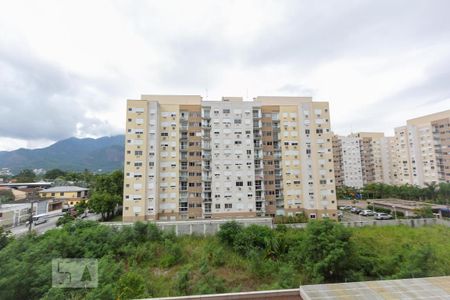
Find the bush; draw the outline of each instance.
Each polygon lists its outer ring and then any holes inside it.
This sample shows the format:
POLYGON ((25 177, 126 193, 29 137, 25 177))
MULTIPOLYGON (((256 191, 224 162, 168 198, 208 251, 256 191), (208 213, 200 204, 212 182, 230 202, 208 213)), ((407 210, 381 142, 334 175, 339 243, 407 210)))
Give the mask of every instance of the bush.
POLYGON ((274 233, 269 227, 256 225, 250 225, 239 232, 236 236, 234 242, 234 249, 242 255, 248 255, 252 251, 258 251, 266 249, 269 243, 273 241, 274 237, 274 233))
POLYGON ((182 253, 180 245, 178 243, 174 243, 173 241, 166 239, 164 242, 164 247, 163 254, 161 258, 161 266, 164 268, 168 268, 173 266, 178 263, 182 260, 182 253))
POLYGON ((221 242, 229 246, 233 246, 235 241, 236 236, 242 231, 242 226, 235 221, 230 221, 232 222, 227 222, 221 225, 220 228, 219 232, 217 234, 218 237, 221 242))
POLYGON ((276 224, 284 224, 303 223, 307 223, 308 221, 308 219, 306 215, 302 213, 303 214, 298 214, 294 216, 283 216, 279 215, 275 217, 274 222, 276 224))

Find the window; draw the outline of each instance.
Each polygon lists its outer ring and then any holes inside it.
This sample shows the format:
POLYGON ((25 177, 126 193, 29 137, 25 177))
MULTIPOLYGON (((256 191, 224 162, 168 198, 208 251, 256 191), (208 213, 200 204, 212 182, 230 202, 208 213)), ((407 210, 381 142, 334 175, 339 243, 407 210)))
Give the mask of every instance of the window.
POLYGON ((161 132, 161 136, 164 137, 168 137, 168 132, 161 132))
POLYGON ((217 209, 220 209, 221 207, 221 205, 219 204, 215 204, 215 208, 217 209))
POLYGON ((241 181, 237 181, 236 184, 236 186, 243 186, 243 182, 241 181))
POLYGON ((230 109, 223 109, 223 113, 226 114, 230 113, 230 109))
POLYGON ((248 181, 247 184, 247 186, 252 186, 252 181, 248 181))
POLYGON ((227 209, 231 209, 232 208, 232 204, 230 203, 225 203, 225 208, 227 209))

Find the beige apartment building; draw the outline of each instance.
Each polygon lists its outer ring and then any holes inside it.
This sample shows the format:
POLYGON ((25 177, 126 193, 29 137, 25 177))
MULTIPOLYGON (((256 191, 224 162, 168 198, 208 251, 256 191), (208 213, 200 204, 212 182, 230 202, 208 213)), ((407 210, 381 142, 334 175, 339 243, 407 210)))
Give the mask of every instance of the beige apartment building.
POLYGON ((450 110, 444 111, 408 120, 406 126, 395 128, 395 149, 396 155, 394 165, 393 175, 395 184, 410 184, 422 186, 433 182, 437 183, 442 182, 450 182, 450 161, 449 157, 450 131, 450 110))
POLYGON ((391 140, 385 137, 383 133, 377 132, 361 132, 343 136, 333 135, 333 143, 335 174, 341 177, 336 177, 336 185, 340 186, 344 185, 353 187, 360 188, 369 183, 375 183, 390 182, 391 156, 391 140))
POLYGON ((336 181, 337 186, 345 185, 359 188, 369 183, 382 183, 399 185, 408 184, 422 186, 435 182, 450 182, 450 110, 408 120, 406 125, 394 129, 394 137, 385 137, 383 133, 371 133, 363 132, 349 135, 348 137, 335 135, 333 139, 333 150, 336 181))
POLYGON ((212 218, 216 219, 305 214, 310 218, 336 218, 336 204, 331 126, 328 102, 314 102, 308 97, 257 97, 252 101, 244 101, 239 97, 223 97, 221 101, 203 101, 202 96, 143 95, 140 100, 128 100, 127 107, 123 221, 152 220, 179 220, 212 218))

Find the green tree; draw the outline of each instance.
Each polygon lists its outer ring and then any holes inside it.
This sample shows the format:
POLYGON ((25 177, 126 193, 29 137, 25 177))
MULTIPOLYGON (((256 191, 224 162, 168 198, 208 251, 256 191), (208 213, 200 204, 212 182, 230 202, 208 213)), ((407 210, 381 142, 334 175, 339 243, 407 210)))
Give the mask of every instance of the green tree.
POLYGON ((88 205, 94 212, 102 214, 102 220, 107 220, 113 217, 115 213, 118 206, 122 203, 123 195, 123 171, 115 171, 111 173, 99 175, 95 178, 92 189, 93 191, 90 197, 88 205))
POLYGON ((34 182, 36 175, 32 170, 28 169, 24 169, 20 171, 14 178, 17 182, 21 183, 26 182, 34 182))
POLYGON ((66 174, 67 173, 59 169, 52 169, 48 171, 47 171, 44 177, 47 179, 51 179, 51 180, 55 179, 59 177, 64 177, 66 174))
POLYGON ((114 216, 114 213, 118 205, 122 202, 122 198, 117 195, 113 195, 106 192, 94 192, 89 199, 88 206, 96 213, 101 214, 103 220, 108 220, 114 216))
POLYGON ((415 210, 415 214, 420 217, 423 218, 433 218, 434 216, 432 209, 430 205, 426 205, 420 208, 415 210))
POLYGON ((300 246, 298 261, 302 263, 306 271, 315 282, 330 282, 342 281, 349 277, 352 267, 351 258, 353 254, 352 246, 350 240, 352 232, 341 224, 328 220, 310 222, 306 228, 305 237, 300 246))
POLYGON ((225 244, 229 246, 233 246, 236 237, 242 230, 242 226, 235 221, 230 221, 232 222, 227 222, 221 225, 218 234, 217 234, 220 241, 225 244))

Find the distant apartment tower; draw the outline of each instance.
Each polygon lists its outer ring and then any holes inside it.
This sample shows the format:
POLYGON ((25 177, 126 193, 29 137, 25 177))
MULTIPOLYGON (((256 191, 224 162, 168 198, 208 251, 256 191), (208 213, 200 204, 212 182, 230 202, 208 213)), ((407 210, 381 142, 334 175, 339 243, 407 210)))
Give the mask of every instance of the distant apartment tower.
POLYGON ((327 102, 314 102, 309 97, 258 97, 249 102, 237 97, 223 97, 221 101, 204 101, 199 96, 143 95, 141 100, 127 100, 124 194, 124 221, 149 220, 179 220, 209 218, 229 218, 305 214, 311 218, 336 217, 336 203, 329 110, 327 102))
POLYGON ((391 157, 391 139, 384 137, 384 133, 377 133, 361 132, 344 136, 334 135, 333 140, 334 161, 335 169, 340 169, 340 173, 334 172, 342 177, 335 177, 337 187, 342 185, 360 188, 369 183, 375 183, 390 182, 391 178, 390 171, 392 162, 391 157))
POLYGON ((420 117, 408 120, 406 126, 395 128, 395 151, 393 174, 395 184, 410 184, 422 186, 433 182, 437 183, 442 182, 450 182, 450 161, 449 157, 450 145, 450 110, 420 117))
POLYGON ((334 156, 335 160, 334 165, 340 169, 340 179, 335 176, 336 186, 348 186, 357 188, 361 188, 364 184, 363 177, 360 138, 353 136, 334 136, 333 141, 334 145, 333 146, 334 156))

